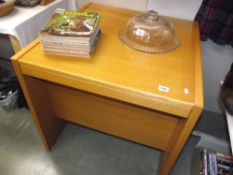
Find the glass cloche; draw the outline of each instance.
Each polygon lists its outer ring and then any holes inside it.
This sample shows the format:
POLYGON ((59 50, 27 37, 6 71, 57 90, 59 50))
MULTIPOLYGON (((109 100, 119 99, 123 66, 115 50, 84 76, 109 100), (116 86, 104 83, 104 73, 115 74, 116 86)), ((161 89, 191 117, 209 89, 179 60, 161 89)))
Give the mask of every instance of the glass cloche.
POLYGON ((163 18, 159 16, 157 12, 151 10, 146 13, 138 15, 130 19, 129 20, 125 27, 120 31, 119 36, 119 37, 123 43, 132 48, 140 51, 152 53, 157 53, 166 52, 175 49, 178 45, 179 43, 175 33, 175 29, 173 25, 169 22, 163 18))

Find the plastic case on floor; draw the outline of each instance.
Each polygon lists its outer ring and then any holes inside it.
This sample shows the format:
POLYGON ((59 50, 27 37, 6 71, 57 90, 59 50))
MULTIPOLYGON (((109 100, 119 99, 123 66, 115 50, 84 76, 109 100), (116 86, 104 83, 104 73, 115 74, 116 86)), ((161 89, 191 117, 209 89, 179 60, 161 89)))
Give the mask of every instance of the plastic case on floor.
POLYGON ((16 76, 9 60, 0 59, 0 107, 2 107, 6 110, 9 111, 15 107, 17 103, 18 93, 18 84, 16 76))
MULTIPOLYGON (((13 92, 12 91, 8 92, 8 93, 7 97, 1 100, 0 101, 0 106, 4 108, 5 110, 10 111, 15 108, 15 107, 17 103, 18 94, 18 90, 17 90, 13 92)), ((1 97, 1 93, 0 95, 1 97)))

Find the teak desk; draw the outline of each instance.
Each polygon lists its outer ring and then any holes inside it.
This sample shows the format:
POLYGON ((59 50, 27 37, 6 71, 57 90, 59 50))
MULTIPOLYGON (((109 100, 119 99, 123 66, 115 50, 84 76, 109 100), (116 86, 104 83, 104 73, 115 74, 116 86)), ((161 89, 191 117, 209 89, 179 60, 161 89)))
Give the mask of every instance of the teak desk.
POLYGON ((101 36, 94 53, 91 59, 87 59, 59 56, 46 55, 42 52, 39 40, 36 40, 13 57, 12 61, 35 122, 42 141, 46 149, 51 148, 64 127, 66 121, 72 122, 139 143, 162 150, 158 175, 167 175, 173 166, 189 136, 203 108, 203 96, 202 71, 198 25, 192 22, 168 18, 174 24, 181 43, 179 47, 175 50, 167 53, 159 54, 149 54, 133 50, 124 45, 118 38, 118 32, 130 18, 139 12, 91 4, 84 9, 86 11, 97 11, 102 15, 100 25, 102 32, 101 36), (159 87, 167 87, 168 91, 166 92, 159 90, 159 87))

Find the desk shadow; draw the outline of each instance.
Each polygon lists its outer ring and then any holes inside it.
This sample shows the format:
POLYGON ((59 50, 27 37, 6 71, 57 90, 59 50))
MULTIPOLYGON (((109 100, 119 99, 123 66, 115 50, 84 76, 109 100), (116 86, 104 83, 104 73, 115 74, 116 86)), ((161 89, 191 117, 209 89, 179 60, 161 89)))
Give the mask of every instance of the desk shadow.
POLYGON ((71 124, 67 124, 67 125, 52 150, 50 154, 57 167, 59 167, 61 174, 80 175, 86 174, 91 175, 133 175, 149 175, 156 174, 159 158, 160 152, 156 150, 137 144, 130 142, 114 137, 89 129, 76 125, 71 124))
POLYGON ((20 174, 29 175, 82 175, 148 175, 156 174, 160 152, 150 148, 101 133, 77 125, 67 124, 63 132, 50 152, 46 152, 43 147, 33 122, 29 111, 25 109, 17 109, 10 113, 6 113, 0 109, 0 170, 1 174, 7 174, 16 175, 20 174))
MULTIPOLYGON (((67 124, 51 151, 46 152, 43 147, 32 119, 30 112, 26 109, 16 109, 9 113, 5 112, 0 107, 0 170, 1 174, 6 174, 16 175, 20 174, 29 175, 96 175, 152 175, 156 174, 158 165, 160 152, 154 149, 105 134, 73 124, 67 123, 67 124)), ((190 168, 192 156, 192 153, 198 141, 198 139, 191 137, 188 142, 182 154, 178 160, 171 174, 174 175, 190 175, 190 168)))

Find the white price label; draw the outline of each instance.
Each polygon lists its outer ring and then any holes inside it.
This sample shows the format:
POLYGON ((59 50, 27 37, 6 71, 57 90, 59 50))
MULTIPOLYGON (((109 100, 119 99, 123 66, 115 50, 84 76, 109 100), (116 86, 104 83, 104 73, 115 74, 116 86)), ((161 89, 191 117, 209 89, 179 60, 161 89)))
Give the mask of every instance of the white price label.
POLYGON ((145 32, 145 31, 141 29, 137 29, 136 31, 136 35, 139 36, 144 36, 145 32))
POLYGON ((171 88, 161 85, 159 85, 158 90, 162 92, 168 93, 170 89, 171 88))

